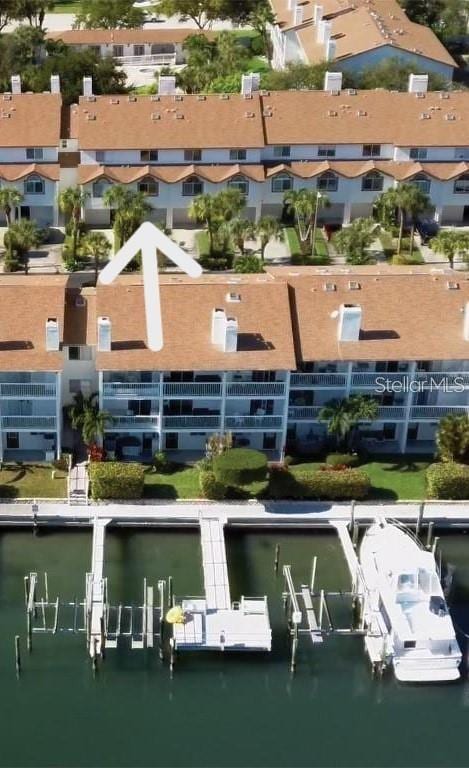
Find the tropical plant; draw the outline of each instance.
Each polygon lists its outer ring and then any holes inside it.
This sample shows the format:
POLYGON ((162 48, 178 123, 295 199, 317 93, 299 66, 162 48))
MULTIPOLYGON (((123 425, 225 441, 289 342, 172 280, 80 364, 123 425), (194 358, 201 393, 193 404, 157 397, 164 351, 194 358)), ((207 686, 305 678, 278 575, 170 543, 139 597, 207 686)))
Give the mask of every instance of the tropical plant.
POLYGON ((416 217, 432 206, 429 196, 413 183, 403 183, 394 188, 390 188, 380 196, 380 203, 381 207, 388 210, 392 207, 398 210, 399 216, 399 231, 397 249, 397 254, 401 253, 403 235, 406 217, 411 218, 410 254, 412 254, 416 217))
POLYGON ((334 238, 334 244, 338 252, 345 255, 347 263, 358 265, 369 263, 370 257, 366 250, 371 246, 376 236, 376 230, 378 225, 370 218, 359 219, 353 221, 349 226, 345 227, 336 234, 334 238))
POLYGON ((329 198, 325 194, 313 189, 302 188, 299 190, 291 190, 285 193, 284 198, 284 204, 286 205, 287 211, 295 216, 300 240, 304 243, 309 236, 311 248, 311 255, 315 256, 316 237, 317 229, 317 220, 319 209, 330 206, 329 198))
POLYGON ((231 220, 228 224, 228 228, 232 238, 241 255, 244 255, 245 251, 245 240, 254 236, 255 230, 255 225, 249 220, 236 217, 231 220))
POLYGON ((454 261, 457 254, 461 254, 465 259, 469 250, 469 235, 465 232, 460 232, 456 230, 440 230, 438 234, 431 240, 430 246, 435 252, 445 256, 448 260, 451 269, 454 269, 454 261))
POLYGON ((264 272, 263 264, 257 255, 253 254, 239 256, 236 260, 234 266, 234 271, 237 273, 260 273, 264 272))
POLYGON ((280 238, 281 230, 281 226, 279 222, 275 217, 266 215, 257 222, 256 229, 256 233, 259 238, 261 247, 261 259, 263 263, 265 259, 265 250, 270 241, 274 239, 278 240, 280 238))
POLYGON ((103 195, 103 203, 114 210, 114 222, 115 250, 119 249, 123 243, 125 243, 138 228, 144 220, 150 208, 145 199, 144 193, 128 189, 121 185, 112 184, 105 191, 103 195))
POLYGON ((338 400, 332 400, 325 404, 321 409, 318 416, 319 420, 327 424, 327 431, 336 438, 338 449, 352 450, 353 446, 354 438, 358 422, 363 421, 372 421, 377 418, 379 407, 377 402, 373 397, 362 395, 352 395, 350 397, 338 400))
POLYGON ((82 220, 82 210, 91 193, 83 191, 79 186, 69 187, 61 191, 59 195, 59 209, 69 220, 72 239, 72 257, 75 262, 77 256, 77 250, 80 231, 80 227, 82 220))
POLYGON ((7 232, 4 237, 4 242, 7 248, 8 257, 13 260, 17 259, 23 266, 26 273, 29 267, 29 261, 28 254, 30 250, 38 246, 42 241, 42 233, 35 221, 31 220, 22 219, 11 224, 7 232))
POLYGON ((112 416, 107 412, 99 410, 97 400, 98 394, 94 393, 89 396, 85 396, 80 392, 75 395, 73 404, 67 408, 67 413, 73 429, 81 431, 83 442, 88 446, 96 443, 97 439, 103 436, 107 424, 113 420, 112 416))
POLYGON ((11 227, 11 215, 13 208, 17 207, 23 201, 23 195, 19 191, 14 188, 8 188, 4 187, 0 189, 0 208, 4 211, 7 227, 11 227))
POLYGON ((264 3, 257 3, 248 16, 248 24, 262 37, 265 52, 269 63, 272 59, 272 45, 269 32, 269 27, 275 23, 275 16, 268 2, 264 3))
POLYGON ((81 250, 82 254, 88 257, 92 260, 94 269, 95 284, 97 284, 100 263, 108 258, 111 250, 111 245, 105 234, 101 232, 94 231, 86 234, 81 243, 81 250))
POLYGON ((89 396, 85 396, 82 392, 79 392, 74 395, 74 399, 72 405, 68 406, 67 411, 67 415, 70 421, 72 428, 79 431, 82 427, 85 413, 88 409, 96 408, 98 394, 94 393, 89 396))
POLYGON ((436 437, 436 443, 440 460, 444 462, 457 462, 465 464, 469 463, 469 416, 464 415, 448 415, 440 420, 436 437))
MULTIPOLYGON (((213 255, 215 248, 216 236, 223 225, 237 217, 245 205, 245 197, 238 189, 232 188, 227 188, 213 195, 207 193, 196 196, 191 204, 189 211, 189 217, 194 221, 205 224, 209 240, 209 255, 213 255)), ((228 235, 228 228, 223 228, 224 235, 228 235)))

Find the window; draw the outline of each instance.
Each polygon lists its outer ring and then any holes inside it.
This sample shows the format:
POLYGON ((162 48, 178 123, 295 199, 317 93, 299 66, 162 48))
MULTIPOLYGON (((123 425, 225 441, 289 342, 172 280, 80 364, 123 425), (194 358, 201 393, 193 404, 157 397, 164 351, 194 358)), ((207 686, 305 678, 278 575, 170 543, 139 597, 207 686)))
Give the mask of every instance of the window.
POLYGON ((427 158, 427 148, 415 147, 410 149, 409 154, 410 159, 415 160, 426 160, 427 158))
POLYGON ((133 55, 136 56, 144 56, 145 52, 145 48, 144 45, 134 45, 133 48, 133 55))
POLYGON ((191 149, 189 150, 185 150, 184 153, 184 160, 187 162, 198 162, 202 160, 202 150, 198 149, 191 149))
POLYGON ((104 163, 105 161, 105 151, 97 151, 96 150, 95 155, 96 162, 100 163, 104 163))
POLYGON ((280 145, 278 146, 274 146, 273 151, 273 156, 276 158, 289 158, 291 149, 290 146, 284 145, 280 145))
POLYGON ((159 153, 157 149, 151 150, 142 150, 140 153, 140 158, 141 162, 148 162, 146 163, 158 162, 159 153))
POLYGON ((383 176, 379 173, 374 171, 367 174, 362 178, 362 182, 361 187, 362 191, 382 191, 384 181, 383 176))
POLYGON ((338 187, 338 179, 337 175, 329 171, 318 177, 317 182, 317 189, 321 191, 333 192, 337 191, 338 187))
POLYGON ((241 176, 237 176, 232 179, 228 181, 228 188, 238 189, 243 195, 247 196, 249 193, 249 181, 245 177, 241 176))
POLYGON ((332 145, 322 145, 324 146, 319 146, 317 152, 318 157, 335 157, 336 153, 336 147, 332 145))
POLYGON ((26 151, 26 159, 29 160, 35 161, 42 160, 43 158, 43 149, 41 148, 27 148, 26 151))
POLYGON ((230 150, 230 160, 235 161, 243 161, 247 159, 247 153, 246 149, 234 149, 230 150))
POLYGON ((88 46, 88 50, 99 56, 100 56, 101 53, 101 49, 99 45, 90 45, 92 46, 88 46))
POLYGON ((364 144, 362 148, 362 157, 380 157, 381 148, 380 144, 364 144))
POLYGON ((7 449, 13 449, 11 450, 19 449, 19 433, 15 432, 7 432, 6 435, 6 445, 7 449))
POLYGON ((272 193, 281 193, 289 191, 293 188, 293 179, 290 175, 286 174, 279 174, 272 179, 272 193))
POLYGON ((75 361, 80 359, 80 347, 78 346, 70 346, 68 349, 68 358, 69 360, 73 360, 75 361))
POLYGON ((417 174, 414 178, 410 180, 410 183, 419 188, 422 192, 427 194, 430 192, 431 182, 429 178, 424 174, 417 174))
POLYGON ((197 177, 193 176, 184 181, 182 187, 182 192, 183 196, 193 196, 198 195, 203 193, 204 186, 202 181, 197 177))
POLYGON ((124 53, 124 49, 123 45, 114 45, 113 48, 113 56, 116 57, 123 57, 124 53))
POLYGON ((44 180, 37 176, 30 176, 24 183, 24 195, 37 195, 44 194, 45 190, 44 180))
POLYGON ((455 149, 454 154, 455 159, 462 160, 468 160, 469 158, 469 147, 460 147, 455 149))
POLYGON ((75 394, 79 393, 88 394, 91 390, 91 381, 87 379, 69 379, 69 390, 70 394, 75 394))
POLYGON ((88 346, 83 345, 81 346, 68 346, 68 359, 72 361, 88 361, 92 359, 91 348, 88 346))
POLYGON ((454 180, 454 186, 453 190, 455 194, 469 194, 469 174, 463 174, 458 178, 454 180))
POLYGON ((111 186, 111 183, 105 179, 101 179, 93 183, 93 198, 102 198, 104 195, 104 193, 109 186, 111 186))
POLYGON ((138 191, 146 195, 151 196, 159 196, 159 182, 153 179, 149 178, 148 179, 144 179, 138 183, 138 191))
POLYGON ((174 55, 175 53, 175 48, 174 44, 170 43, 156 43, 151 45, 151 55, 158 55, 167 54, 174 55))

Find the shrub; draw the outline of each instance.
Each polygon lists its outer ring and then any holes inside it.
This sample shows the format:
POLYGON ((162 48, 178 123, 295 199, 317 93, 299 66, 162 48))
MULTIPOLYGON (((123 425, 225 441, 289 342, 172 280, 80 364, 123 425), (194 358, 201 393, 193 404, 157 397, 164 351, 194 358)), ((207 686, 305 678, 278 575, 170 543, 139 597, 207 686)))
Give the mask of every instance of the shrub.
POLYGON ((90 475, 92 495, 93 499, 137 499, 142 497, 144 486, 144 470, 141 465, 132 463, 108 462, 92 462, 90 465, 90 475))
POLYGON ((261 452, 245 448, 236 448, 226 451, 225 453, 214 458, 213 463, 213 471, 217 479, 226 486, 243 486, 258 481, 265 481, 267 474, 267 457, 261 452))
POLYGON ((355 467, 359 466, 360 460, 358 454, 343 453, 345 454, 337 453, 332 453, 327 456, 326 460, 326 464, 332 467, 341 466, 346 467, 355 467))
POLYGON ((216 256, 218 255, 210 256, 200 256, 199 261, 200 265, 207 271, 222 271, 231 268, 233 257, 227 254, 223 256, 216 256))
POLYGON ((467 463, 469 460, 469 417, 465 414, 463 415, 448 415, 440 420, 436 437, 436 442, 440 461, 447 462, 454 462, 467 463))
POLYGON ((280 498, 330 500, 342 500, 361 499, 366 497, 370 488, 370 480, 368 476, 363 470, 357 469, 333 470, 328 471, 318 471, 298 470, 294 475, 287 470, 279 471, 272 473, 270 488, 270 493, 273 497, 280 498))
POLYGON ((93 443, 89 445, 88 444, 87 448, 89 460, 92 462, 102 462, 106 456, 104 449, 97 444, 93 443))
POLYGON ((220 482, 216 478, 212 471, 202 470, 199 474, 199 486, 203 498, 213 500, 221 500, 225 498, 226 490, 225 486, 220 482))
POLYGON ((469 468, 468 466, 450 462, 444 463, 436 463, 429 466, 426 472, 427 493, 430 498, 443 499, 465 500, 469 498, 469 468))
POLYGON ((155 471, 162 474, 167 473, 171 470, 172 465, 166 454, 162 450, 154 454, 152 462, 155 471))
POLYGON ((265 54, 265 43, 263 37, 260 35, 256 35, 258 36, 252 38, 250 44, 252 55, 257 56, 261 56, 265 54))
POLYGON ((68 452, 62 451, 61 457, 59 459, 55 459, 53 463, 54 468, 62 472, 68 472, 69 464, 69 456, 71 459, 71 454, 68 452))

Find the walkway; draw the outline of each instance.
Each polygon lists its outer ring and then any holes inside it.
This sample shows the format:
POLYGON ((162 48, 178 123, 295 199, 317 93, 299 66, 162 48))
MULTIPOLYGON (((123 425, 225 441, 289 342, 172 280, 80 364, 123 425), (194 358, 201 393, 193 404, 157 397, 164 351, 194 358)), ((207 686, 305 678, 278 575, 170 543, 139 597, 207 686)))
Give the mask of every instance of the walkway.
POLYGON ((87 470, 87 462, 81 462, 72 467, 69 476, 68 497, 71 505, 83 505, 88 503, 88 492, 89 480, 87 470))
POLYGON ((231 608, 231 603, 224 537, 223 524, 220 518, 208 518, 200 520, 202 555, 206 601, 208 609, 218 609, 227 610, 231 608))
POLYGON ((100 655, 102 650, 102 641, 105 630, 104 623, 105 599, 105 582, 103 577, 104 569, 104 551, 105 531, 107 524, 112 520, 95 517, 94 521, 93 530, 92 557, 91 573, 87 574, 87 612, 89 648, 90 656, 100 655))

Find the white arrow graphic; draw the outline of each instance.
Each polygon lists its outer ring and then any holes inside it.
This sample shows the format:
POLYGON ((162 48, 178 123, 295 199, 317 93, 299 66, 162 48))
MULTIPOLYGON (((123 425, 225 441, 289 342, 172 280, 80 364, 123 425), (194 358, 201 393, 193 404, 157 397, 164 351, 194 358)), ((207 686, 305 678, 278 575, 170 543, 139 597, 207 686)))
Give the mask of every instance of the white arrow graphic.
POLYGON ((163 346, 163 332, 161 310, 157 253, 157 249, 191 277, 196 278, 202 274, 202 268, 193 258, 188 255, 173 241, 150 222, 144 222, 122 247, 101 272, 99 278, 99 282, 105 285, 110 285, 136 255, 141 251, 142 257, 142 267, 148 347, 155 352, 161 350, 163 346))

